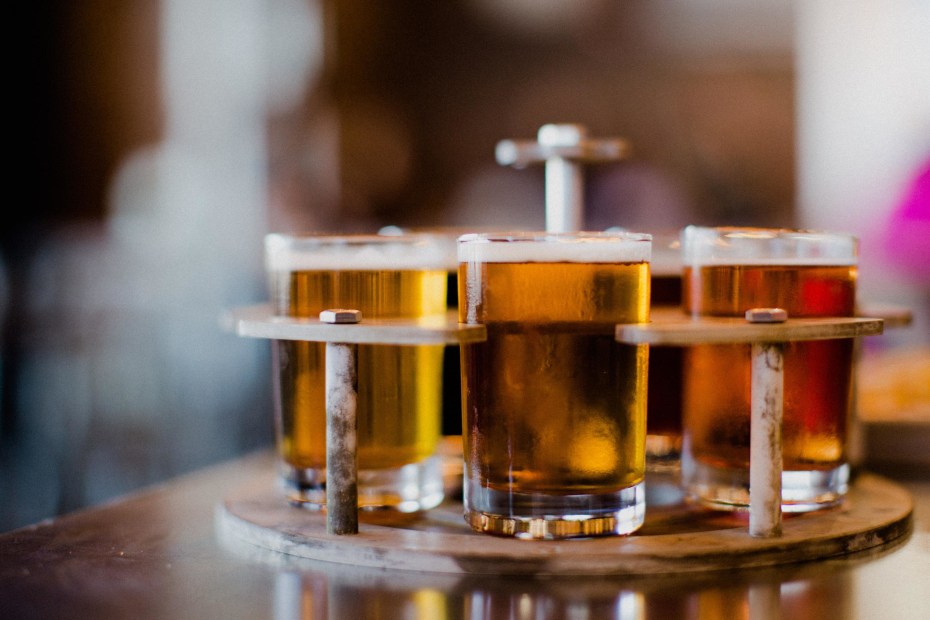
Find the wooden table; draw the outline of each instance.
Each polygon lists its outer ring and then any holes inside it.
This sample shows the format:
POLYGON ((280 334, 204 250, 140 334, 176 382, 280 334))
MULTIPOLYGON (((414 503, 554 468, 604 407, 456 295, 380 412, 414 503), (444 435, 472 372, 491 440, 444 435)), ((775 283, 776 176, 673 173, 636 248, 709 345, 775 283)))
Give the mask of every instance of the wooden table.
POLYGON ((266 551, 220 538, 215 523, 217 508, 227 495, 266 476, 275 461, 269 452, 262 452, 183 477, 114 502, 0 535, 0 618, 224 618, 326 619, 385 618, 736 618, 751 617, 923 619, 930 607, 930 474, 900 481, 914 499, 914 532, 898 544, 869 553, 773 568, 637 578, 585 577, 534 578, 422 573, 327 564, 266 551))

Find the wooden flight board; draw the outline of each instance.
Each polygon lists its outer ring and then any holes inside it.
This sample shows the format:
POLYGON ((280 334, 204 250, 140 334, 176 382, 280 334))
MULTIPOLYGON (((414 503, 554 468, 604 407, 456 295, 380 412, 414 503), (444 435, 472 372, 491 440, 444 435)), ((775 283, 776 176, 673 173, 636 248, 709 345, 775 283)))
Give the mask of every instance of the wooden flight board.
POLYGON ((647 507, 644 527, 629 536, 551 541, 527 541, 473 532, 464 521, 462 503, 452 500, 422 514, 390 516, 385 512, 361 513, 358 535, 328 535, 325 514, 290 505, 276 489, 272 466, 267 473, 229 497, 217 508, 217 532, 226 545, 251 546, 277 553, 337 564, 411 571, 463 574, 557 575, 649 575, 694 573, 741 568, 763 567, 843 556, 901 542, 911 531, 912 499, 907 491, 895 483, 871 474, 860 474, 851 485, 848 497, 841 505, 822 511, 787 515, 779 538, 756 538, 748 535, 746 513, 716 512, 681 503, 647 507))
POLYGON ((790 319, 781 323, 748 323, 744 318, 689 317, 677 310, 668 309, 653 312, 652 322, 618 325, 616 329, 617 339, 628 344, 642 344, 676 346, 765 342, 781 342, 862 337, 882 334, 884 324, 883 319, 863 317, 790 319))
MULTIPOLYGON (((630 536, 554 541, 526 541, 475 533, 464 523, 461 504, 454 501, 416 515, 360 512, 354 534, 328 532, 326 513, 291 506, 276 489, 272 466, 268 477, 224 501, 217 511, 217 525, 224 539, 251 544, 280 553, 329 562, 358 566, 444 573, 549 575, 572 574, 640 575, 695 572, 778 565, 844 555, 891 544, 911 532, 912 499, 903 488, 879 477, 863 473, 852 482, 847 498, 836 507, 788 516, 776 524, 766 523, 763 536, 751 535, 753 512, 715 512, 683 503, 647 507, 645 526, 630 536)), ((625 343, 681 346, 730 342, 767 343, 867 336, 882 333, 881 318, 797 319, 777 324, 751 324, 741 319, 693 319, 674 312, 655 312, 651 323, 617 326, 616 339, 625 343)), ((458 325, 453 315, 434 321, 366 321, 357 325, 330 325, 314 319, 271 317, 267 304, 237 311, 227 317, 228 325, 241 336, 336 343, 427 344, 478 342, 487 337, 483 326, 458 325)), ((780 469, 773 469, 771 477, 780 477, 780 469)))
POLYGON ((360 324, 333 324, 323 322, 316 318, 303 318, 275 316, 267 303, 233 310, 222 318, 222 322, 239 336, 269 339, 366 344, 409 345, 454 344, 481 341, 487 337, 484 325, 463 325, 458 323, 456 314, 453 310, 443 316, 418 319, 375 319, 363 318, 360 324))

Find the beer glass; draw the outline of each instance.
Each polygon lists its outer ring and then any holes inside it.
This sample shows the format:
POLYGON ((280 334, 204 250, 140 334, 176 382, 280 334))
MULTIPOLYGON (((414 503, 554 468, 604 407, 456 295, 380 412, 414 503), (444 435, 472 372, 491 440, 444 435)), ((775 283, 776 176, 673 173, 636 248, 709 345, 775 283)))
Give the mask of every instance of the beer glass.
MULTIPOLYGON (((857 239, 840 233, 772 229, 687 227, 682 233, 684 307, 693 316, 741 317, 752 307, 778 307, 786 310, 790 318, 853 316, 857 274, 857 239)), ((850 412, 853 339, 787 342, 784 351, 784 377, 782 509, 787 512, 804 512, 839 502, 847 490, 849 469, 847 463, 847 422, 850 412)), ((748 483, 750 432, 750 345, 699 345, 686 349, 684 379, 684 428, 683 485, 690 496, 712 507, 734 509, 749 506, 748 483)))
POLYGON ((616 323, 647 322, 649 315, 649 265, 651 242, 649 235, 618 233, 532 233, 464 235, 459 241, 459 321, 487 326, 487 341, 462 346, 465 519, 477 531, 523 538, 558 538, 631 533, 643 523, 644 511, 645 432, 648 347, 619 344, 614 337, 616 323))
MULTIPOLYGON (((266 265, 274 314, 282 316, 316 318, 323 309, 350 308, 361 310, 364 319, 444 316, 446 312, 447 262, 440 240, 428 235, 297 236, 272 234, 265 238, 266 265)), ((406 513, 434 507, 443 500, 441 461, 436 454, 440 431, 443 347, 439 345, 405 346, 384 345, 358 345, 357 441, 359 506, 363 508, 390 508, 406 513)), ((325 505, 326 463, 324 343, 272 340, 276 433, 283 482, 293 503, 317 509, 325 505)))

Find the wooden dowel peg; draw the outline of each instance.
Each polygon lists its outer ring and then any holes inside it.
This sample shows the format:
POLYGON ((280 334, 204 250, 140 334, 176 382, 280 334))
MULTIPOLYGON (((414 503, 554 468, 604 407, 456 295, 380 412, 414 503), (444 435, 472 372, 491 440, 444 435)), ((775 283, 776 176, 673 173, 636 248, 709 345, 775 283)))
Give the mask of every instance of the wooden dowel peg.
POLYGON ((321 322, 331 324, 356 324, 361 322, 362 316, 361 311, 353 309, 329 309, 321 312, 319 316, 321 322))
POLYGON ((776 308, 756 308, 750 309, 745 312, 745 317, 748 322, 753 323, 783 323, 787 321, 787 311, 781 308, 776 308))
POLYGON ((784 345, 780 343, 756 343, 752 345, 751 378, 750 470, 749 474, 750 494, 750 511, 749 534, 758 537, 775 537, 781 535, 782 472, 783 468, 782 453, 783 388, 784 379, 783 352, 784 345))
MULTIPOLYGON (((781 508, 783 459, 782 450, 783 395, 784 383, 784 343, 758 342, 751 345, 751 406, 749 483, 750 487, 749 534, 755 537, 776 537, 781 535, 782 512, 781 508)), ((752 323, 779 323, 787 320, 787 312, 778 308, 756 308, 746 311, 746 320, 752 323)))
POLYGON ((357 344, 327 343, 325 348, 326 384, 326 476, 327 532, 334 534, 358 534, 357 440, 357 344))
MULTIPOLYGON (((358 534, 358 477, 357 442, 357 344, 327 342, 325 348, 326 476, 327 532, 331 534, 345 535, 358 534)), ((360 311, 339 309, 320 312, 320 320, 329 323, 358 323, 361 319, 360 311)))

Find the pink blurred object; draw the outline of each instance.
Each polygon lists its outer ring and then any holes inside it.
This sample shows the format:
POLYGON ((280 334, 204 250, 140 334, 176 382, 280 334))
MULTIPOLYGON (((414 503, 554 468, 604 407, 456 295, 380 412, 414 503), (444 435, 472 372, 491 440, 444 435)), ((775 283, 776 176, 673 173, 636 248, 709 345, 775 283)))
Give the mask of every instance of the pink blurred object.
POLYGON ((908 188, 903 200, 892 213, 888 225, 884 242, 884 250, 889 259, 907 275, 920 281, 930 283, 930 158, 920 168, 916 177, 908 188))

